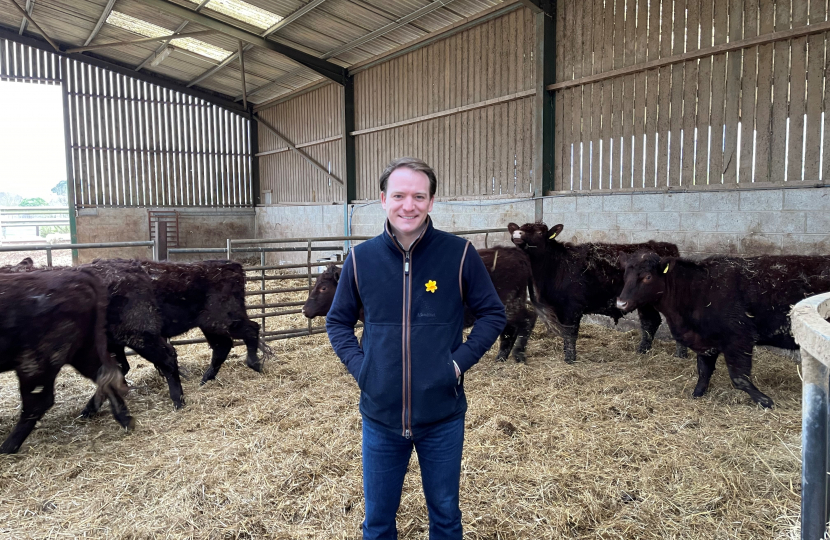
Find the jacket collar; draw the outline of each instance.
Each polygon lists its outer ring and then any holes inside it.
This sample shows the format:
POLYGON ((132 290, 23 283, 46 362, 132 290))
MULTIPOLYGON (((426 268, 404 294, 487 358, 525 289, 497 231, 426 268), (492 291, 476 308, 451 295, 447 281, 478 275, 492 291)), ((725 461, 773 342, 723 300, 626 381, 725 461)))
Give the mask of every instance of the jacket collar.
MULTIPOLYGON (((432 235, 434 228, 431 218, 428 214, 426 221, 426 226, 412 243, 409 249, 410 253, 419 244, 423 241, 428 240, 432 235)), ((392 232, 387 218, 384 224, 384 233, 383 235, 385 243, 394 249, 404 252, 406 251, 392 232)))

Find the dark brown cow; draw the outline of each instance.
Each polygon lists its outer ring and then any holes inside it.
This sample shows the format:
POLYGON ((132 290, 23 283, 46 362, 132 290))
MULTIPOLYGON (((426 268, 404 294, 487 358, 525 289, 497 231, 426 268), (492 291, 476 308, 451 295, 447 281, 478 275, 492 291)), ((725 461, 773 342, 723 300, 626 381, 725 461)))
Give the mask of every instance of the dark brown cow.
MULTIPOLYGON (((536 311, 527 306, 528 289, 532 290, 530 262, 522 252, 514 248, 498 247, 488 249, 478 250, 502 302, 506 307, 507 324, 500 337, 500 345, 497 361, 506 361, 512 349, 516 362, 524 362, 526 358, 525 351, 526 345, 537 319, 536 311)), ((302 310, 304 315, 309 318, 326 315, 331 306, 342 269, 332 262, 318 278, 302 310)), ((471 327, 476 319, 465 310, 464 327, 471 327)), ((362 309, 358 319, 363 320, 362 309)))
POLYGON ((271 350, 259 337, 259 324, 249 319, 245 305, 245 275, 241 264, 226 259, 188 263, 141 261, 141 265, 153 281, 156 300, 160 310, 163 324, 161 332, 162 337, 171 338, 198 327, 204 335, 213 351, 211 364, 203 375, 202 384, 214 379, 232 348, 234 339, 241 339, 247 347, 246 365, 257 372, 262 371, 262 363, 257 354, 259 349, 267 357, 271 355, 271 350))
POLYGON ((107 288, 108 297, 107 312, 107 348, 116 358, 124 375, 130 368, 125 352, 125 346, 130 348, 154 365, 167 382, 171 399, 175 408, 180 410, 185 404, 176 351, 169 343, 163 334, 164 323, 154 290, 154 283, 138 261, 117 259, 107 260, 96 259, 93 263, 82 266, 95 273, 107 288))
MULTIPOLYGON (((329 263, 326 268, 316 279, 314 286, 302 308, 302 312, 304 316, 310 319, 320 316, 325 316, 331 307, 341 272, 341 268, 335 263, 329 263)), ((363 315, 361 311, 360 320, 363 321, 363 315)))
MULTIPOLYGON (((513 243, 527 253, 530 260, 536 294, 534 304, 551 331, 562 335, 564 343, 564 361, 572 364, 576 359, 576 341, 582 316, 586 314, 599 314, 612 317, 617 322, 624 314, 615 305, 616 298, 623 287, 623 272, 618 266, 618 257, 623 253, 631 253, 641 249, 649 249, 667 255, 679 255, 676 244, 652 241, 642 244, 618 244, 592 243, 576 244, 559 242, 555 238, 563 229, 563 225, 559 224, 550 229, 543 223, 528 223, 520 226, 511 222, 508 227, 513 243)), ((643 353, 651 349, 654 336, 661 323, 661 316, 651 305, 638 310, 642 332, 641 340, 636 352, 643 353)), ((685 348, 678 346, 676 355, 686 357, 685 348)))
POLYGON ((36 423, 54 403, 54 381, 63 365, 69 364, 86 377, 97 382, 97 391, 82 413, 85 417, 96 410, 105 399, 109 399, 114 417, 125 428, 130 429, 135 425, 123 400, 127 390, 123 375, 106 350, 107 343, 105 333, 106 291, 98 278, 90 271, 83 269, 65 269, 50 271, 0 275, 0 371, 16 371, 20 385, 22 408, 21 416, 11 433, 0 447, 1 453, 16 453, 34 428, 36 423))
MULTIPOLYGON (((96 259, 93 263, 81 266, 97 276, 106 287, 107 297, 106 324, 107 350, 115 356, 125 376, 130 367, 125 354, 125 346, 129 347, 154 365, 167 382, 171 399, 177 410, 185 405, 181 383, 176 351, 161 334, 163 323, 156 299, 152 280, 137 261, 116 259, 108 260, 96 259)), ((27 258, 16 265, 0 268, 0 273, 28 272, 34 270, 31 259, 27 258)))
POLYGON ((625 274, 625 285, 617 301, 618 308, 628 311, 648 305, 656 307, 666 318, 675 339, 697 352, 698 380, 692 396, 699 397, 706 392, 719 354, 723 352, 733 386, 748 393, 753 400, 764 407, 773 407, 773 400, 758 390, 750 379, 754 345, 767 345, 787 349, 798 348, 790 331, 789 311, 792 305, 809 296, 830 290, 830 256, 763 256, 747 258, 717 256, 698 261, 660 256, 649 251, 631 255, 621 260, 625 274))
MULTIPOLYGON (((530 261, 522 251, 511 247, 496 247, 478 250, 499 296, 505 307, 507 323, 500 336, 500 346, 496 361, 506 361, 512 349, 516 362, 526 362, 525 350, 527 342, 537 320, 536 310, 528 305, 527 298, 534 295, 530 261)), ((475 319, 465 308, 465 327, 472 326, 475 319)))

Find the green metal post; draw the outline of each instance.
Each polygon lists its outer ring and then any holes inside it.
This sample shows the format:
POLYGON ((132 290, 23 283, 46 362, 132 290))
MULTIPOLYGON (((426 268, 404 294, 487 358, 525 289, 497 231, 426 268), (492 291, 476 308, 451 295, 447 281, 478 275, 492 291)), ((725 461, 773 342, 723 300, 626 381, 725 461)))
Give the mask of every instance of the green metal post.
MULTIPOLYGON (((72 159, 71 132, 70 121, 69 96, 69 61, 65 56, 61 60, 61 85, 64 129, 65 149, 65 159, 67 190, 67 199, 70 228, 70 241, 73 245, 78 243, 77 234, 76 214, 75 187, 75 180, 72 159)), ((73 266, 79 264, 78 249, 72 249, 72 262, 73 266)))

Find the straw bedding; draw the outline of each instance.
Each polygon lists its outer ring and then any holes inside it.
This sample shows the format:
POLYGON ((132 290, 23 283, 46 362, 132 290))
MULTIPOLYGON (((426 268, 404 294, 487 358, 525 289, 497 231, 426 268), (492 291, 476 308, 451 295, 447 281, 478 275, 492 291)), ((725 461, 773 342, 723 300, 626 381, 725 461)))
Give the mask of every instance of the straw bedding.
MULTIPOLYGON (((494 362, 496 346, 466 377, 469 406, 461 485, 461 503, 466 539, 549 538, 796 538, 798 529, 800 465, 800 380, 795 363, 765 351, 757 351, 753 373, 758 387, 775 399, 776 408, 762 411, 745 393, 732 389, 722 358, 705 398, 690 398, 697 377, 694 360, 673 359, 674 343, 655 341, 655 351, 643 357, 634 353, 640 335, 584 324, 578 343, 580 361, 574 366, 563 363, 561 341, 546 336, 540 323, 529 342, 527 365, 494 362)), ((89 421, 75 418, 93 391, 93 385, 67 368, 58 378, 55 403, 16 456, 0 456, 0 534, 9 538, 341 538, 359 538, 363 511, 357 386, 331 350, 325 335, 271 342, 278 356, 260 375, 244 366, 244 348, 235 348, 216 380, 200 388, 200 375, 209 363, 210 350, 203 344, 178 347, 187 407, 173 412, 166 385, 149 363, 131 356, 129 406, 138 423, 135 433, 125 434, 107 412, 89 421)), ((427 538, 427 520, 415 456, 405 484, 398 523, 402 538, 427 538)), ((20 412, 15 374, 0 374, 0 436, 5 437, 20 412)), ((277 324, 302 326, 305 320, 297 314, 277 324)))

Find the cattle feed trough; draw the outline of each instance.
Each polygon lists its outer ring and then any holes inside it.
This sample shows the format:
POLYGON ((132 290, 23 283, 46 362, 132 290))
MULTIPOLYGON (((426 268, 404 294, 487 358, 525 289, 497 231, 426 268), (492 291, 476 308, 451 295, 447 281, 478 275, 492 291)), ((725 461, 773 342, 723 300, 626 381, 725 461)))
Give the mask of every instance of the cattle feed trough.
POLYGON ((828 494, 830 466, 828 455, 828 420, 830 416, 828 395, 830 388, 830 324, 826 320, 830 315, 830 292, 807 298, 796 304, 791 313, 792 332, 801 349, 802 374, 802 471, 801 540, 812 540, 824 538, 830 510, 830 498, 828 494))

